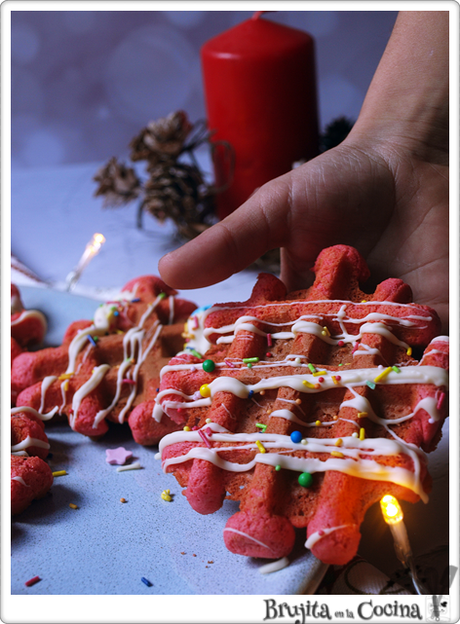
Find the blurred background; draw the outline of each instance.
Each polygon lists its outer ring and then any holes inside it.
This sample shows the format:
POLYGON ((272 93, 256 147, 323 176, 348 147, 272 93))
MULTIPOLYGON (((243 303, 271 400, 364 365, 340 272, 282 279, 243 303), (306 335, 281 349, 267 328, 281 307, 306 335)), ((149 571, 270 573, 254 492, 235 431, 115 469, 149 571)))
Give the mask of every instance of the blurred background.
MULTIPOLYGON (((18 169, 76 163, 105 161, 112 156, 123 158, 129 153, 128 143, 148 122, 180 109, 186 110, 192 123, 205 117, 205 110, 199 52, 201 45, 210 38, 250 17, 253 12, 229 11, 12 11, 12 167, 18 169)), ((268 19, 309 32, 315 38, 320 125, 321 130, 340 115, 356 120, 366 92, 392 30, 397 13, 392 11, 287 11, 269 13, 268 19)))

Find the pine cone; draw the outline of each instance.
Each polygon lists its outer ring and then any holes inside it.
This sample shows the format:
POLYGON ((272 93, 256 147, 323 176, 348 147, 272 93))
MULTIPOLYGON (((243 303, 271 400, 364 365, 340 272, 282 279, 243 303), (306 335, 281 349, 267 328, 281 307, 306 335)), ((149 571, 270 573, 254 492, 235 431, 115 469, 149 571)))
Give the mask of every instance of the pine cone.
POLYGON ((203 220, 212 211, 212 199, 199 169, 195 166, 177 162, 173 163, 162 163, 149 168, 150 177, 145 186, 145 198, 143 204, 143 209, 151 214, 161 222, 169 217, 174 221, 180 233, 188 238, 195 236, 206 227, 203 220))
POLYGON ((104 196, 103 207, 119 207, 128 203, 140 195, 141 189, 141 184, 133 168, 126 167, 123 163, 119 163, 114 156, 97 173, 93 179, 100 184, 95 192, 95 196, 104 196))
POLYGON ((132 161, 143 160, 148 160, 151 165, 159 162, 168 160, 172 161, 180 155, 186 139, 193 127, 184 111, 178 111, 156 121, 150 121, 137 137, 132 140, 129 146, 132 151, 130 156, 132 161))

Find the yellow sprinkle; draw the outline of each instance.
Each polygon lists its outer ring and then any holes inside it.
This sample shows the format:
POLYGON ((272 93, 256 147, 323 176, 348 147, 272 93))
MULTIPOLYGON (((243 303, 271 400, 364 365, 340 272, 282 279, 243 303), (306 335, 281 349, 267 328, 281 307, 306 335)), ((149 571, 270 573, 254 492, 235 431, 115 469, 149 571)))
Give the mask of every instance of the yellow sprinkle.
POLYGON ((169 489, 162 491, 161 498, 164 500, 169 502, 172 501, 172 498, 170 494, 170 490, 169 489))
POLYGON ((322 424, 320 420, 316 420, 315 425, 317 426, 321 426, 321 424, 322 424))
POLYGON ((118 329, 116 331, 117 334, 123 334, 126 332, 122 331, 124 330, 118 329))
POLYGON ((207 418, 205 422, 208 424, 211 424, 212 422, 213 421, 209 418, 207 418))
POLYGON ((330 332, 326 326, 323 327, 322 335, 325 335, 330 336, 330 332))
POLYGON ((357 416, 359 417, 357 418, 363 418, 368 416, 368 413, 366 412, 358 412, 357 416))
POLYGON ((364 299, 360 301, 362 302, 360 303, 365 303, 368 301, 364 299))
POLYGON ((333 418, 333 420, 338 420, 338 415, 334 415, 333 418))
POLYGON ((256 444, 258 448, 261 453, 266 453, 266 450, 262 444, 258 439, 256 442, 256 444))
POLYGON ((338 451, 331 451, 330 455, 339 458, 343 458, 344 456, 344 454, 338 451))
POLYGON ((365 430, 364 428, 360 428, 359 437, 360 440, 364 440, 365 438, 365 430))
POLYGON ((60 470, 62 471, 57 471, 52 473, 53 477, 57 477, 67 475, 67 472, 64 470, 60 470))
POLYGON ((78 509, 78 506, 76 504, 71 503, 70 502, 69 507, 73 509, 78 509))
POLYGON ((73 375, 73 373, 64 373, 59 376, 58 379, 59 380, 61 381, 70 379, 73 375))
POLYGON ((407 355, 410 356, 412 355, 412 349, 413 348, 409 347, 406 352, 407 355))
POLYGON ((69 379, 65 380, 64 387, 64 391, 67 392, 69 388, 69 380, 67 380, 69 379))
POLYGON ((317 371, 313 373, 313 376, 320 376, 328 373, 326 372, 328 371, 322 370, 324 371, 317 371))
POLYGON ((189 426, 185 426, 184 425, 183 430, 189 432, 187 431, 191 431, 191 428, 189 426))
POLYGON ((342 446, 343 442, 344 441, 340 438, 336 440, 335 445, 335 446, 339 447, 342 446))
POLYGON ((339 383, 336 378, 335 376, 331 376, 333 381, 335 385, 339 385, 339 383))
POLYGON ((380 381, 384 378, 392 371, 392 367, 390 366, 385 369, 378 375, 374 378, 374 382, 378 382, 380 381))
POLYGON ((200 387, 199 391, 202 397, 207 398, 211 396, 211 390, 209 385, 208 384, 204 384, 200 387))
POLYGON ((311 383, 306 380, 305 380, 301 383, 304 383, 302 384, 309 388, 315 389, 316 387, 317 386, 311 383))
POLYGON ((272 413, 272 410, 267 410, 266 414, 269 415, 272 413))

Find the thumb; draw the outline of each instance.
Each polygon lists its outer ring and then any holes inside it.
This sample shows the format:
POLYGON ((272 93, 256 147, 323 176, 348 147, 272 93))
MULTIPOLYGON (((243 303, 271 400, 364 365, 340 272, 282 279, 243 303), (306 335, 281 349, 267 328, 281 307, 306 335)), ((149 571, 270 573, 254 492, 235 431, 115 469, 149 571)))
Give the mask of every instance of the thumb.
POLYGON ((291 200, 290 172, 263 186, 240 207, 230 215, 201 234, 196 238, 162 257, 158 266, 161 277, 170 286, 177 289, 200 288, 222 281, 245 268, 269 250, 283 246, 289 235, 288 225, 291 200))

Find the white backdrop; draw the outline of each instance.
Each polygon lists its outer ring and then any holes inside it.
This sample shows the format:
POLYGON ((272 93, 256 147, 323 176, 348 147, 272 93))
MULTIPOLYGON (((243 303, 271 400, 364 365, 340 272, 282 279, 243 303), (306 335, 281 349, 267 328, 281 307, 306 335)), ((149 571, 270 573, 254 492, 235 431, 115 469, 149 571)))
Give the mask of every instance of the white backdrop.
MULTIPOLYGON (((178 109, 186 110, 192 122, 205 117, 199 50, 205 41, 251 16, 251 12, 233 11, 12 11, 12 166, 16 168, 56 165, 67 163, 106 161, 111 156, 127 157, 129 142, 148 122, 178 109)), ((287 11, 268 14, 266 18, 309 32, 315 39, 321 128, 341 114, 356 120, 365 94, 391 32, 396 16, 395 11, 287 11)))

